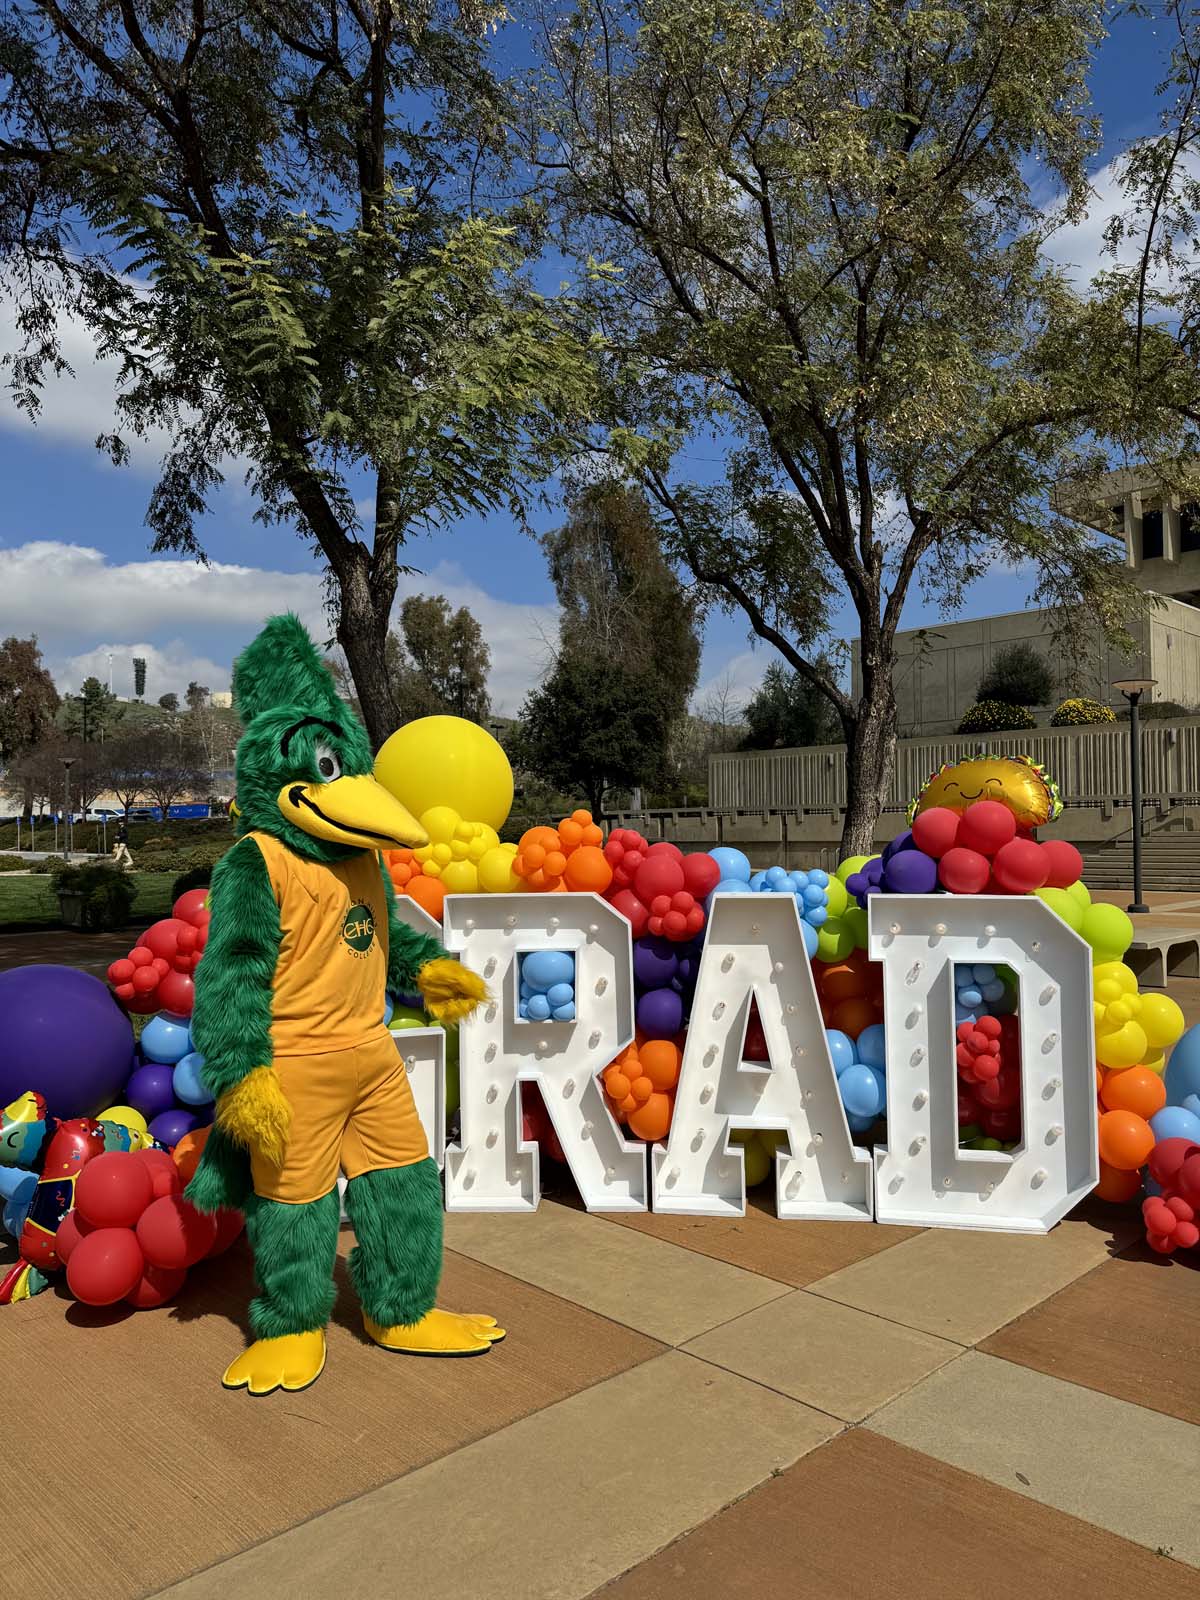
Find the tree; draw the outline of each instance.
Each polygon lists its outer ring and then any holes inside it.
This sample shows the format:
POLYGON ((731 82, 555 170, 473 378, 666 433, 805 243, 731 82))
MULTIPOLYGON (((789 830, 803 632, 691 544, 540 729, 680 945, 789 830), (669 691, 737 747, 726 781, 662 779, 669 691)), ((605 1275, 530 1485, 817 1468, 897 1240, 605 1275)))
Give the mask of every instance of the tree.
POLYGON ((0 645, 0 759, 10 763, 23 752, 36 745, 47 733, 59 708, 60 699, 50 674, 43 664, 35 635, 25 639, 9 636, 0 645))
POLYGON ((169 712, 174 713, 178 711, 179 707, 179 699, 177 694, 173 692, 169 692, 159 697, 157 703, 160 708, 169 712))
POLYGON ((646 495, 617 482, 603 482, 578 490, 571 499, 569 521, 542 539, 562 612, 559 649, 563 655, 622 663, 633 675, 655 681, 664 716, 669 724, 683 716, 696 681, 700 657, 696 607, 665 559, 646 495))
POLYGON ((184 739, 156 739, 145 746, 146 763, 140 792, 149 796, 161 810, 160 823, 166 823, 170 806, 185 797, 200 791, 207 793, 208 777, 204 769, 203 752, 198 745, 184 739))
POLYGON ((72 812, 88 810, 109 782, 105 746, 65 736, 61 730, 52 727, 41 741, 28 747, 8 768, 6 783, 9 792, 20 796, 24 815, 31 818, 36 810, 41 815, 48 809, 55 814, 64 813, 69 785, 72 812), (69 780, 64 762, 67 758, 71 761, 69 780))
POLYGON ((145 658, 135 658, 133 659, 134 679, 134 688, 135 698, 140 701, 144 698, 146 682, 147 663, 145 658))
POLYGON ((190 680, 185 693, 185 701, 189 712, 194 715, 202 709, 210 700, 210 691, 208 686, 200 684, 194 680, 190 680))
POLYGON ((475 206, 481 158, 500 141, 497 89, 485 69, 482 34, 500 10, 485 0, 430 0, 418 8, 384 0, 314 6, 301 0, 193 0, 190 5, 32 0, 0 22, 0 240, 23 342, 10 368, 16 399, 36 415, 39 383, 47 367, 65 368, 54 315, 68 307, 120 363, 118 432, 102 441, 115 461, 128 459, 127 435, 165 427, 172 439, 146 513, 156 548, 202 553, 197 522, 220 480, 222 459, 247 460, 260 521, 290 521, 327 564, 338 641, 349 660, 371 738, 381 742, 398 720, 385 666, 385 643, 407 537, 436 530, 463 513, 505 508, 520 517, 527 492, 564 455, 575 420, 590 402, 593 367, 586 348, 521 272, 538 220, 524 203, 502 213, 475 206))
POLYGON ((780 662, 773 662, 767 669, 762 683, 745 708, 746 733, 741 747, 748 750, 804 747, 838 742, 842 726, 827 698, 819 694, 801 674, 787 671, 780 662))
POLYGON ((130 810, 146 793, 147 774, 155 762, 161 749, 164 736, 146 731, 118 738, 107 746, 109 787, 127 818, 130 810))
POLYGON ((1054 675, 1042 654, 1032 645, 1019 642, 1004 647, 998 650, 978 683, 976 701, 994 701, 1021 707, 1049 705, 1055 693, 1054 675))
POLYGON ((526 98, 528 155, 544 174, 570 250, 591 262, 587 307, 607 335, 606 428, 596 442, 650 490, 664 518, 667 547, 714 603, 741 615, 837 712, 847 745, 846 854, 869 850, 895 761, 895 638, 915 579, 948 612, 996 560, 1034 567, 1034 596, 1078 627, 1097 615, 1115 638, 1140 600, 1116 553, 1078 522, 1045 510, 1058 480, 1107 466, 1110 445, 1155 459, 1188 450, 1196 438, 1196 364, 1179 362, 1166 336, 1146 341, 1154 381, 1131 387, 1135 306, 1127 289, 1106 279, 1080 297, 1042 250, 1055 225, 1080 214, 1096 135, 1085 74, 1104 21, 1100 0, 879 4, 872 0, 803 0, 782 8, 757 0, 582 0, 547 33, 546 59, 526 98), (833 598, 849 600, 861 643, 861 692, 855 700, 818 661, 833 598), (688 481, 686 450, 732 438, 723 480, 688 481), (1028 186, 1032 171, 1062 195, 1050 214, 1028 186))
POLYGON ((547 680, 526 698, 510 748, 514 763, 566 791, 583 791, 595 816, 602 814, 606 789, 612 786, 633 787, 647 782, 658 772, 669 729, 655 685, 617 662, 605 663, 597 658, 563 654, 547 680))
POLYGON ((67 696, 62 715, 64 729, 68 736, 83 743, 102 742, 110 736, 124 717, 125 710, 118 697, 94 675, 84 679, 79 696, 67 696))
POLYGON ((389 635, 389 665, 394 697, 402 722, 437 713, 457 716, 482 724, 489 718, 491 706, 487 683, 492 658, 478 622, 465 606, 453 612, 443 595, 406 597, 400 610, 400 630, 389 635))

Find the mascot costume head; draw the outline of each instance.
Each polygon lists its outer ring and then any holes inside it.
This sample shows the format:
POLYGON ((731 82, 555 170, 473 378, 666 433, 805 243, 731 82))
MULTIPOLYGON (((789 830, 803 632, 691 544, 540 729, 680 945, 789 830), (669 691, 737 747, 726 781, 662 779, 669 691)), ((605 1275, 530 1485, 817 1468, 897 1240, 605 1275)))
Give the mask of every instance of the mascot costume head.
POLYGON ((399 919, 380 850, 426 843, 420 824, 374 777, 370 744, 297 617, 273 617, 234 665, 234 697, 245 727, 236 762, 239 839, 213 872, 209 939, 197 973, 192 1035, 204 1060, 203 1079, 216 1101, 216 1122, 187 1196, 199 1209, 244 1208, 259 1292, 249 1310, 255 1341, 224 1373, 224 1385, 256 1394, 307 1387, 324 1369, 340 1215, 337 1178, 347 1176, 346 1203, 358 1241, 349 1264, 368 1336, 387 1350, 426 1355, 482 1355, 504 1335, 493 1319, 435 1309, 442 1254, 442 1186, 417 1115, 401 1055, 383 1022, 386 991, 420 992, 430 1013, 442 1021, 460 1021, 487 995, 480 979, 399 919))

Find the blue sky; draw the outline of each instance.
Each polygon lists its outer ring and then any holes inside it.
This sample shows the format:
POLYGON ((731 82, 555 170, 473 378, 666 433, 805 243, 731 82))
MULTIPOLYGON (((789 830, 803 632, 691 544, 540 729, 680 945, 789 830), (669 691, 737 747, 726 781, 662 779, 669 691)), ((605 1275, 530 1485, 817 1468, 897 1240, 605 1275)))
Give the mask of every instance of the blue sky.
MULTIPOLYGON (((208 571, 176 557, 150 557, 143 517, 155 467, 156 447, 136 449, 132 467, 113 469, 91 443, 111 417, 111 374, 95 362, 82 335, 67 331, 77 380, 52 385, 37 428, 15 414, 6 396, 0 406, 0 634, 37 632, 61 690, 73 691, 91 670, 106 678, 111 653, 114 689, 130 694, 132 656, 148 656, 150 697, 181 688, 194 676, 214 689, 228 687, 230 662, 262 617, 286 602, 320 630, 319 569, 308 547, 287 530, 264 530, 251 522, 252 504, 235 471, 200 530, 213 565, 208 571)), ((540 548, 503 517, 466 520, 432 541, 415 540, 407 558, 425 574, 405 586, 415 592, 440 592, 478 614, 493 650, 493 697, 499 710, 512 714, 547 660, 556 609, 540 548)), ((1097 202, 1086 224, 1061 241, 1055 252, 1085 275, 1097 262, 1098 240, 1112 187, 1104 165, 1155 125, 1154 85, 1161 74, 1162 24, 1126 17, 1115 23, 1094 67, 1092 93, 1105 125, 1106 143, 1097 167, 1097 202)), ((714 616, 706 633, 699 694, 726 677, 740 698, 749 694, 773 656, 766 646, 751 650, 743 624, 714 616)), ((1019 576, 997 572, 971 594, 960 616, 975 616, 1022 608, 1028 587, 1019 576)), ((915 594, 904 619, 909 627, 935 620, 915 594)), ((11 342, 11 308, 0 306, 0 349, 11 342)), ((692 465, 696 477, 708 477, 715 469, 701 458, 692 465)), ((538 510, 533 521, 552 526, 558 513, 538 510)), ((695 445, 698 458, 717 453, 695 445)))

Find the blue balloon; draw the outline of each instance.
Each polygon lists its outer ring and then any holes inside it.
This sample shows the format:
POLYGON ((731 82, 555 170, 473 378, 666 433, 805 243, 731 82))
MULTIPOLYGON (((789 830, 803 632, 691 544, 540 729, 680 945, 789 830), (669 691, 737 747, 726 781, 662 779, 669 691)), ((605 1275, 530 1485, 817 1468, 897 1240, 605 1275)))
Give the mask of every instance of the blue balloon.
POLYGON ((989 964, 975 964, 972 969, 972 973, 975 983, 979 985, 988 984, 995 980, 997 975, 995 967, 989 964))
POLYGON ((573 985, 569 983, 559 983, 551 987, 547 993, 547 998, 553 1010, 568 1005, 573 1005, 575 1000, 575 993, 573 985))
POLYGON ((753 874, 749 881, 749 889, 755 892, 762 892, 766 884, 767 875, 765 871, 760 871, 753 874))
POLYGON ((829 914, 826 905, 802 907, 802 914, 805 922, 816 928, 820 928, 828 919, 829 914))
POLYGON ((885 1032, 883 1024, 873 1024, 864 1029, 857 1039, 856 1050, 858 1060, 871 1067, 884 1068, 886 1061, 885 1032))
POLYGON ((821 869, 811 869, 808 874, 808 878, 810 883, 823 888, 827 887, 830 881, 829 874, 821 869))
POLYGON ((803 871, 797 870, 792 872, 788 875, 790 884, 793 890, 797 892, 801 892, 809 887, 811 880, 809 875, 803 871))
POLYGON ((1169 1105, 1181 1105, 1190 1094, 1200 1094, 1200 1023, 1187 1029, 1172 1050, 1164 1075, 1164 1079, 1169 1105))
POLYGON ((804 904, 811 907, 826 906, 828 897, 824 888, 811 884, 803 891, 804 904))
POLYGON ((961 1003, 956 1002, 955 1009, 955 1024, 957 1025, 968 1021, 974 1023, 977 1019, 977 1013, 961 1003))
POLYGON ((204 1059, 200 1053, 193 1051, 183 1057, 174 1067, 173 1084, 175 1096, 182 1103, 195 1106, 212 1104, 213 1097, 202 1081, 200 1071, 204 1064, 204 1059))
POLYGON ((525 1016, 532 1021, 544 1021, 549 1019, 551 1014, 551 1007, 545 994, 535 993, 525 1004, 525 1016))
POLYGON ((1182 1103, 1183 1109, 1200 1118, 1200 1095, 1191 1094, 1185 1097, 1182 1103))
POLYGON ((765 881, 773 889, 787 885, 789 878, 788 871, 781 866, 776 865, 768 869, 765 874, 765 881))
POLYGON ((818 930, 811 922, 805 920, 800 923, 805 945, 806 953, 810 960, 815 956, 819 945, 818 930))
POLYGON ((860 1116, 847 1112, 847 1122, 852 1133, 859 1133, 868 1131, 873 1125, 876 1120, 874 1116, 860 1116))
POLYGON ((869 1069, 875 1077, 878 1087, 880 1106, 881 1111, 885 1108, 887 1095, 886 1078, 885 1072, 878 1067, 871 1065, 869 1069))
POLYGON ((570 952, 552 950, 527 952, 521 963, 521 977, 533 990, 545 992, 558 983, 575 983, 575 958, 570 952))
POLYGON ((552 1013, 553 1019, 557 1021, 574 1021, 576 1016, 576 1008, 574 1000, 555 1007, 552 1013))
POLYGON ((877 1115, 883 1103, 877 1078, 871 1068, 855 1062, 838 1076, 838 1085, 843 1105, 848 1112, 857 1117, 864 1118, 877 1115))
POLYGON ((721 872, 722 879, 739 881, 743 886, 749 882, 751 875, 751 864, 744 853, 731 847, 719 846, 708 852, 711 857, 717 864, 721 872))
POLYGON ((383 1017, 383 1022, 385 1026, 389 1023, 394 1012, 394 1000, 390 994, 385 994, 385 1005, 383 1017))
POLYGON ((190 1052, 193 1048, 187 1024, 180 1019, 173 1018, 164 1012, 152 1017, 142 1032, 140 1046, 143 1054, 148 1060, 159 1064, 174 1065, 190 1052))
POLYGON ((1173 1138, 1181 1138, 1200 1143, 1200 1117, 1181 1106, 1168 1105, 1149 1119, 1151 1128, 1157 1141, 1173 1138))
POLYGON ((733 893, 747 893, 751 890, 748 880, 730 878, 722 878, 710 892, 709 899, 718 894, 733 893))
POLYGON ((518 1004, 518 1015, 523 1020, 528 1020, 528 1003, 527 999, 521 998, 518 1004))
POLYGON ((840 1030, 826 1029, 826 1036, 830 1056, 839 1079, 843 1072, 853 1065, 855 1060, 855 1047, 849 1036, 840 1030))
POLYGON ((1006 994, 1006 987, 1000 979, 995 979, 984 984, 981 991, 983 1001, 992 1004, 1002 1000, 1006 994))
POLYGON ((983 993, 973 985, 969 985, 957 990, 956 997, 959 1004, 972 1010, 981 1006, 983 999, 983 993))

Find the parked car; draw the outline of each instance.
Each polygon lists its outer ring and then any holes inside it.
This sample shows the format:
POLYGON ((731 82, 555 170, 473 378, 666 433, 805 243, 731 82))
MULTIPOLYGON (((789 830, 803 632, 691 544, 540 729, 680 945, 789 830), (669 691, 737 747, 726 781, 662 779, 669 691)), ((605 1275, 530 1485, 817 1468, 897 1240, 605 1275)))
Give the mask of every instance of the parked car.
POLYGON ((74 819, 77 822, 82 821, 88 823, 112 823, 120 820, 123 814, 121 811, 108 808, 91 808, 81 817, 77 814, 74 819))
POLYGON ((155 807, 132 807, 128 814, 128 821, 158 821, 162 815, 160 809, 155 807))

